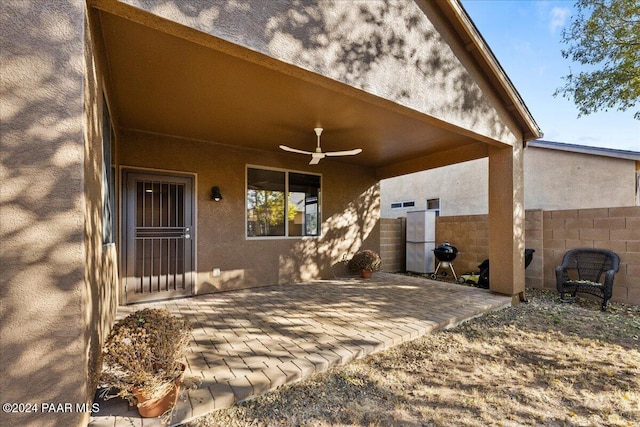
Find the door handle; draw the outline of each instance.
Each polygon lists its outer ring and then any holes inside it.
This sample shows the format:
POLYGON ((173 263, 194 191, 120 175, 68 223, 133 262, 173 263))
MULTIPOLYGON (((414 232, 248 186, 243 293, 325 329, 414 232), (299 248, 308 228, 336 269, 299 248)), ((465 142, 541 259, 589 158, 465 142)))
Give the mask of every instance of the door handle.
POLYGON ((185 234, 180 237, 187 239, 188 239, 192 236, 189 234, 185 234))

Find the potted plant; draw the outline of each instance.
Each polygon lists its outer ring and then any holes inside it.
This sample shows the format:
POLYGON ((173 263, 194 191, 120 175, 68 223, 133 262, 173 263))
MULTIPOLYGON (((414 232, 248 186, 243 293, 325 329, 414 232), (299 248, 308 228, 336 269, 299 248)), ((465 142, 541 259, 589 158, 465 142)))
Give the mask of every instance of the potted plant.
POLYGON ((151 309, 147 308, 133 313, 116 323, 106 340, 103 352, 103 369, 100 381, 107 390, 116 390, 117 394, 108 397, 118 396, 128 400, 131 405, 136 405, 141 416, 146 417, 156 417, 170 412, 175 405, 186 366, 180 361, 185 357, 191 338, 191 327, 187 319, 175 316, 165 309, 151 309))
POLYGON ((351 259, 348 263, 348 268, 352 270, 360 271, 361 277, 366 278, 370 278, 373 271, 379 271, 381 264, 381 260, 379 255, 375 252, 371 250, 364 250, 356 253, 351 259))

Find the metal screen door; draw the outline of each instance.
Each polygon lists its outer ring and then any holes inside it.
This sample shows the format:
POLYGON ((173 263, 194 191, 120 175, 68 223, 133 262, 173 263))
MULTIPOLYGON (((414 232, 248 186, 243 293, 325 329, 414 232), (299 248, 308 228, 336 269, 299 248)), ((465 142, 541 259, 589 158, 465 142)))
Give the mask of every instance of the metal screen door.
POLYGON ((142 301, 171 298, 191 295, 194 281, 193 218, 193 178, 145 173, 126 172, 125 176, 124 213, 123 217, 126 243, 124 256, 125 266, 125 296, 127 304, 142 301))

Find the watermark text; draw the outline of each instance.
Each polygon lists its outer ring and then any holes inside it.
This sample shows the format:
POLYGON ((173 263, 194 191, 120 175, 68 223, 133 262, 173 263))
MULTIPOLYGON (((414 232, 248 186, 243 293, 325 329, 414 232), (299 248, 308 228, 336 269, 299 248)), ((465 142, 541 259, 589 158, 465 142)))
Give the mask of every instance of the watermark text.
POLYGON ((96 413, 101 409, 99 403, 76 403, 64 402, 60 403, 48 402, 37 403, 29 402, 17 403, 7 402, 2 405, 3 412, 8 413, 87 413, 91 412, 96 413))

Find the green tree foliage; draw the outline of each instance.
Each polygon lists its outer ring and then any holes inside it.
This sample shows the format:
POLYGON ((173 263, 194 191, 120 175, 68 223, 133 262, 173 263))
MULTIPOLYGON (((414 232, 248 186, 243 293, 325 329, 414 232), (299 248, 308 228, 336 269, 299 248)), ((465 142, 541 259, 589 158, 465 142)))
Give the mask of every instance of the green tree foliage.
MULTIPOLYGON (((579 110, 579 116, 614 108, 625 111, 636 106, 640 100, 640 2, 636 0, 577 0, 576 5, 576 14, 572 17, 570 25, 562 31, 562 40, 568 47, 561 52, 564 57, 588 67, 590 71, 581 71, 575 74, 571 71, 563 78, 565 85, 555 91, 554 96, 561 94, 565 97, 574 101, 579 110)), ((636 111, 633 118, 640 119, 640 111, 636 111)))
MULTIPOLYGON (((247 194, 248 205, 250 212, 250 217, 256 220, 262 234, 267 235, 271 234, 270 228, 275 227, 281 227, 284 231, 285 203, 284 205, 285 193, 281 191, 263 190, 249 190, 247 194)), ((288 207, 286 212, 288 221, 293 221, 298 211, 295 204, 288 202, 288 207)))

